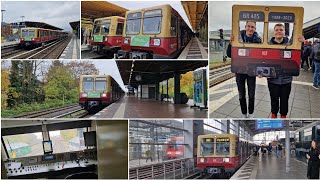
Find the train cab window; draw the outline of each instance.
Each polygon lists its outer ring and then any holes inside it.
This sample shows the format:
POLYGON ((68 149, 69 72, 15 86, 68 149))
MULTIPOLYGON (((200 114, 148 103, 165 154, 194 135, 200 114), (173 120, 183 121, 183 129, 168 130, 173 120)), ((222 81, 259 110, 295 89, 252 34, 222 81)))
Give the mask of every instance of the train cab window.
POLYGON ((101 34, 109 34, 111 20, 107 19, 109 20, 103 20, 101 23, 101 34))
POLYGON ((249 21, 240 21, 239 24, 239 42, 242 43, 259 43, 259 44, 263 43, 263 36, 264 28, 264 24, 263 22, 249 21))
POLYGON ((137 12, 135 13, 131 13, 127 15, 126 26, 126 34, 139 34, 140 32, 141 16, 142 13, 141 12, 137 12))
POLYGON ((22 37, 27 37, 28 35, 28 30, 22 30, 22 37))
POLYGON ((95 86, 95 90, 98 91, 105 91, 106 89, 107 83, 107 79, 104 77, 97 77, 96 79, 95 86))
POLYGON ((83 91, 86 92, 94 90, 94 79, 90 77, 85 77, 84 79, 83 77, 83 81, 82 88, 83 86, 83 91))
POLYGON ((122 35, 123 33, 123 25, 125 24, 121 23, 119 23, 117 24, 116 35, 122 35))
POLYGON ((176 16, 172 14, 171 17, 171 21, 170 32, 171 36, 176 36, 177 34, 177 17, 176 16))
POLYGON ((230 153, 230 139, 228 138, 217 138, 216 141, 216 155, 229 155, 230 153))
POLYGON ((57 130, 49 132, 50 138, 52 142, 53 149, 53 153, 61 153, 75 151, 84 150, 85 148, 84 138, 83 134, 86 130, 86 128, 79 128, 77 129, 57 130))
POLYGON ((276 23, 270 22, 268 26, 268 43, 271 44, 275 44, 276 39, 281 39, 283 43, 283 45, 291 45, 292 43, 293 32, 293 28, 294 24, 292 23, 276 23))
POLYGON ((101 21, 95 21, 95 23, 93 29, 93 34, 95 35, 100 34, 100 26, 101 28, 100 24, 101 26, 101 21))
POLYGON ((204 138, 202 139, 201 140, 200 155, 206 156, 213 155, 214 153, 214 138, 204 138))
POLYGON ((41 131, 36 133, 32 133, 22 134, 13 135, 3 136, 3 140, 9 156, 9 158, 16 158, 32 156, 41 155, 43 154, 43 147, 42 142, 43 140, 41 131))
POLYGON ((161 27, 162 13, 161 9, 157 9, 159 10, 155 10, 145 11, 144 13, 143 28, 142 33, 145 34, 160 34, 161 30, 161 27))
POLYGON ((172 140, 167 143, 169 144, 168 147, 170 149, 181 149, 179 148, 183 147, 183 143, 185 142, 181 141, 178 141, 172 140))

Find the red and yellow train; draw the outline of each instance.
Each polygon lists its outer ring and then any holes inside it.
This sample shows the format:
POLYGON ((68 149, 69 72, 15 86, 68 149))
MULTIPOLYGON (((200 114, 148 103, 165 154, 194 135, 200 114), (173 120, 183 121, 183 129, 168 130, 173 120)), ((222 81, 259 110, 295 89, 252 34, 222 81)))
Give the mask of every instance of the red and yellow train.
POLYGON ((94 26, 93 26, 91 43, 92 51, 96 51, 99 54, 108 54, 112 55, 118 51, 121 47, 123 40, 122 36, 125 18, 117 16, 110 16, 112 17, 107 17, 95 19, 94 22, 94 26))
POLYGON ((86 110, 91 111, 97 111, 121 98, 124 94, 124 92, 117 82, 109 75, 83 75, 81 76, 80 77, 80 87, 79 102, 80 106, 86 110))
POLYGON ((254 152, 254 148, 258 146, 253 143, 249 141, 240 139, 237 135, 229 134, 208 134, 206 135, 202 135, 198 136, 197 157, 197 167, 203 169, 203 174, 208 174, 212 176, 215 175, 227 175, 229 176, 235 172, 254 152))
POLYGON ((47 29, 30 27, 31 28, 21 28, 20 37, 20 46, 22 47, 26 47, 31 46, 29 47, 34 47, 42 45, 42 43, 47 43, 54 40, 60 39, 60 38, 68 36, 68 33, 63 31, 47 29))
POLYGON ((124 26, 123 39, 121 50, 118 51, 118 58, 123 59, 167 59, 176 58, 182 50, 191 39, 193 35, 192 31, 179 14, 178 12, 169 5, 163 5, 154 7, 137 10, 127 11, 126 13, 124 26))

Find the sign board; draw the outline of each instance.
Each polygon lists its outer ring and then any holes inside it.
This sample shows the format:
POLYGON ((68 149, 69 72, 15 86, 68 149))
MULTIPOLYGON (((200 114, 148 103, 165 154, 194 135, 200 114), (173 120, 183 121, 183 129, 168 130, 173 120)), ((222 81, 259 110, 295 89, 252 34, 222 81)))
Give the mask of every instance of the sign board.
POLYGON ((100 98, 100 92, 88 92, 88 98, 100 98))
POLYGON ((283 120, 256 120, 256 130, 274 129, 280 129, 284 128, 284 124, 283 120))
POLYGON ((149 47, 150 45, 150 36, 133 36, 131 37, 130 46, 136 46, 149 47))
POLYGON ((200 70, 196 70, 193 72, 194 88, 193 97, 194 103, 196 106, 205 107, 207 106, 207 82, 206 73, 206 69, 198 69, 200 70))
POLYGON ((94 42, 103 42, 103 36, 98 35, 94 35, 94 42))
POLYGON ((263 12, 253 11, 240 11, 239 16, 239 20, 242 21, 263 21, 265 20, 265 16, 263 12))

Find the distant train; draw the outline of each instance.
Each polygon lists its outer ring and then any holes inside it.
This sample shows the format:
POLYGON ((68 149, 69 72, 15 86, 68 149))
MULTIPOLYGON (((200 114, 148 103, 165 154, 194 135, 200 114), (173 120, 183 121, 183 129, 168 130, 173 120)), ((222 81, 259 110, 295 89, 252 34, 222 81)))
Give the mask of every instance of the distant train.
POLYGON ((31 27, 33 28, 21 28, 20 37, 20 47, 36 47, 42 45, 42 43, 47 43, 54 40, 64 37, 68 36, 68 34, 69 33, 58 30, 55 30, 39 28, 35 28, 31 27))
POLYGON ((121 50, 118 51, 118 58, 123 59, 167 59, 176 58, 182 50, 192 38, 193 34, 191 30, 176 10, 169 5, 163 5, 159 6, 129 11, 126 12, 123 36, 123 42, 121 46, 121 50))
POLYGON ((184 137, 171 137, 173 138, 169 138, 167 143, 166 148, 165 160, 181 158, 185 157, 184 156, 184 137))
POLYGON ((251 142, 240 138, 236 135, 230 134, 208 134, 206 135, 202 135, 198 136, 197 157, 197 167, 203 169, 202 174, 208 174, 211 176, 217 175, 218 176, 231 176, 250 156, 254 153, 254 149, 258 150, 258 146, 251 142))
POLYGON ((121 98, 124 94, 124 92, 117 82, 109 75, 83 75, 81 76, 80 77, 80 88, 79 103, 82 108, 91 112, 93 111, 97 111, 121 98))
POLYGON ((110 16, 112 17, 107 17, 95 19, 93 28, 92 33, 93 36, 90 43, 93 51, 95 51, 99 54, 108 54, 114 56, 112 55, 118 51, 121 47, 123 40, 122 36, 125 18, 117 16, 110 16))

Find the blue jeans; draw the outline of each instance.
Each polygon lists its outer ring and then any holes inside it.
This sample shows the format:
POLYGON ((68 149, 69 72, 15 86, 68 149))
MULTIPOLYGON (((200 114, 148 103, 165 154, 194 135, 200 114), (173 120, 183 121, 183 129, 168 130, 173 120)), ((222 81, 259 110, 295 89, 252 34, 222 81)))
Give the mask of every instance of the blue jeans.
POLYGON ((313 85, 317 85, 320 86, 320 63, 314 61, 314 70, 315 68, 314 74, 313 85))
POLYGON ((280 157, 278 156, 282 157, 282 150, 278 150, 277 153, 277 157, 280 157))

